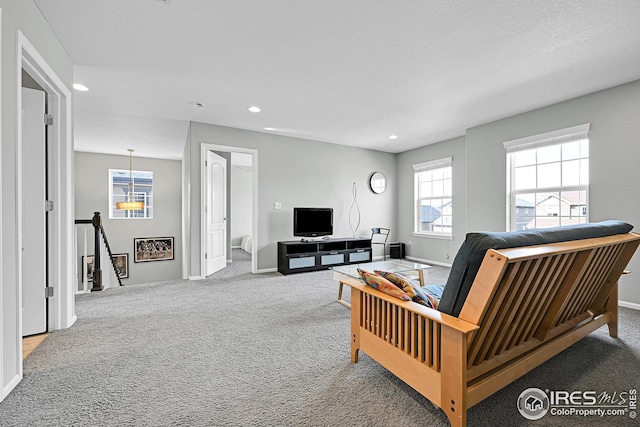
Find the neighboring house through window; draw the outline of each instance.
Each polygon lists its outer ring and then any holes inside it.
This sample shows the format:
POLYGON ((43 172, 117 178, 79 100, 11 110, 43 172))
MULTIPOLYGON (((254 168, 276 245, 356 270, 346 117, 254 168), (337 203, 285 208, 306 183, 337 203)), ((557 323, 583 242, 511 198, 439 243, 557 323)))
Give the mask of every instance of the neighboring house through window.
POLYGON ((418 234, 451 237, 452 231, 452 157, 412 165, 414 172, 415 210, 414 233, 418 234))
POLYGON ((513 231, 537 228, 544 228, 588 222, 589 151, 589 141, 588 136, 589 124, 565 129, 506 142, 504 143, 507 153, 508 192, 509 196, 508 213, 509 230, 513 231))
POLYGON ((132 171, 132 179, 131 179, 129 170, 109 169, 110 208, 109 215, 110 219, 136 218, 149 219, 153 218, 153 172, 149 171, 132 171), (143 201, 145 205, 145 209, 135 210, 122 210, 116 209, 116 203, 128 200, 130 184, 133 180, 133 190, 131 197, 131 201, 143 201))

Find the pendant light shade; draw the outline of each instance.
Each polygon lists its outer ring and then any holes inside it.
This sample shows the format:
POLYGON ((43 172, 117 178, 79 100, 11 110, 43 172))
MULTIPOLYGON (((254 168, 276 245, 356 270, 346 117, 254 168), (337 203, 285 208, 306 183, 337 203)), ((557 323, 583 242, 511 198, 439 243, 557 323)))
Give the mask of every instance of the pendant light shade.
POLYGON ((144 202, 138 201, 126 201, 124 202, 117 202, 116 204, 116 208, 122 210, 137 210, 144 209, 144 202))
POLYGON ((128 149, 130 158, 130 181, 128 185, 127 201, 121 202, 116 202, 116 209, 123 210, 137 210, 144 209, 145 205, 143 201, 134 201, 133 198, 134 190, 134 186, 132 172, 132 157, 133 149, 128 149))

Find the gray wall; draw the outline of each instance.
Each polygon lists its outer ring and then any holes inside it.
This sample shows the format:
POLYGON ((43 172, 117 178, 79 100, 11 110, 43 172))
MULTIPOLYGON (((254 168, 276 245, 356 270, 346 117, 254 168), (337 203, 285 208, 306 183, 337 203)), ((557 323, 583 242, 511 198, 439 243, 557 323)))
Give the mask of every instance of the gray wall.
MULTIPOLYGON (((608 219, 620 219, 633 224, 640 232, 640 199, 638 195, 640 147, 640 80, 609 89, 484 125, 469 129, 466 136, 467 156, 467 215, 468 231, 485 230, 506 230, 506 154, 502 142, 590 122, 590 163, 589 220, 593 222, 608 219)), ((633 273, 621 279, 620 300, 640 304, 640 287, 633 285, 638 282, 640 271, 640 254, 636 254, 629 265, 633 273)))
MULTIPOLYGON (((503 142, 590 122, 590 163, 589 220, 593 222, 609 219, 624 220, 634 225, 640 232, 640 198, 638 192, 640 173, 637 163, 640 158, 640 80, 508 118, 468 129, 465 136, 402 153, 397 156, 399 237, 401 241, 412 241, 414 245, 407 250, 409 256, 437 262, 451 263, 467 232, 480 231, 506 231, 507 188, 506 155, 503 142), (413 236, 413 175, 412 164, 444 157, 453 156, 454 186, 454 237, 452 241, 413 236)), ((636 286, 640 272, 640 254, 636 253, 629 266, 632 274, 621 279, 619 300, 640 306, 640 287, 636 286)))
POLYGON ((466 217, 467 213, 466 200, 466 148, 464 136, 454 139, 408 151, 398 154, 396 161, 398 178, 398 214, 399 240, 410 246, 406 247, 408 256, 433 263, 451 264, 458 249, 464 240, 466 232, 466 217), (452 157, 453 179, 453 239, 447 238, 414 235, 414 174, 413 165, 419 163, 440 159, 446 157, 452 157))
MULTIPOLYGON (((0 0, 0 6, 2 10, 1 35, 1 115, 0 174, 0 240, 1 244, 0 275, 0 313, 1 317, 0 336, 0 399, 16 384, 21 372, 22 361, 17 346, 20 339, 17 321, 19 308, 17 266, 17 236, 18 224, 16 214, 16 119, 17 65, 17 29, 21 30, 46 61, 67 88, 72 86, 73 68, 72 62, 37 8, 31 0, 12 1, 0 0)), ((61 313, 65 318, 70 313, 61 313)))
MULTIPOLYGON (((75 209, 76 219, 90 219, 95 211, 100 212, 109 243, 113 253, 129 253, 129 278, 123 280, 123 284, 132 284, 158 282, 182 278, 182 250, 181 205, 182 194, 181 181, 181 161, 133 157, 133 170, 153 171, 154 175, 153 191, 154 195, 153 206, 153 219, 109 219, 109 169, 129 169, 129 157, 80 152, 75 152, 75 209), (143 237, 174 237, 174 260, 134 263, 133 239, 143 237)), ((89 253, 93 256, 93 237, 89 238, 89 253)), ((102 265, 102 271, 108 270, 109 265, 102 265)))
POLYGON ((190 176, 191 163, 190 146, 190 141, 191 129, 189 126, 184 146, 181 172, 182 194, 181 204, 182 208, 182 259, 182 278, 187 280, 190 270, 191 248, 190 241, 191 225, 190 214, 191 199, 190 176))
POLYGON ((334 208, 334 237, 352 236, 348 221, 349 208, 352 202, 352 183, 356 182, 361 213, 361 222, 357 235, 369 237, 372 226, 389 227, 395 232, 396 217, 395 155, 387 153, 307 140, 193 122, 190 126, 189 157, 185 162, 189 169, 187 185, 190 189, 190 200, 184 211, 189 219, 191 241, 189 251, 191 258, 189 265, 191 276, 200 276, 200 181, 200 149, 202 143, 258 149, 258 220, 259 232, 257 243, 254 247, 259 271, 275 269, 277 265, 277 241, 292 240, 292 211, 294 206, 329 207, 334 208), (368 189, 367 180, 372 171, 382 171, 390 180, 390 188, 384 193, 376 196, 368 189), (275 201, 282 202, 282 210, 274 210, 275 201))

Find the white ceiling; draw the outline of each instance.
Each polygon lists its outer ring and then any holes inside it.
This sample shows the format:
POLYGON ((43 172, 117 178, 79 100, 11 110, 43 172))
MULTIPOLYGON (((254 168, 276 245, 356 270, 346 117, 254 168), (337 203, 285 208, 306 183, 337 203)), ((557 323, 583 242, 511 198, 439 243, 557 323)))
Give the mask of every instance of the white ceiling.
POLYGON ((74 62, 75 81, 88 85, 90 92, 74 92, 75 150, 127 155, 126 148, 134 148, 137 156, 180 159, 190 120, 263 132, 265 127, 276 128, 272 133, 392 152, 399 152, 462 135, 468 128, 640 78, 640 0, 518 0, 512 1, 368 0, 34 0, 74 62), (251 104, 263 110, 257 114, 246 111, 251 104), (194 108, 193 101, 207 104, 205 108, 194 108))

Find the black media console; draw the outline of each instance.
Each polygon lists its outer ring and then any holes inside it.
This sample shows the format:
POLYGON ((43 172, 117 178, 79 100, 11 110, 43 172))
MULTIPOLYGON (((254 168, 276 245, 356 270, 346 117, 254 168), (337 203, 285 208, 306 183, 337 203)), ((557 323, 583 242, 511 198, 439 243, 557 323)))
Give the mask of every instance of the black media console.
POLYGON ((327 269, 332 266, 357 263, 371 262, 372 258, 371 238, 343 238, 341 239, 325 239, 309 241, 290 241, 278 242, 278 271, 283 274, 289 274, 327 269))

